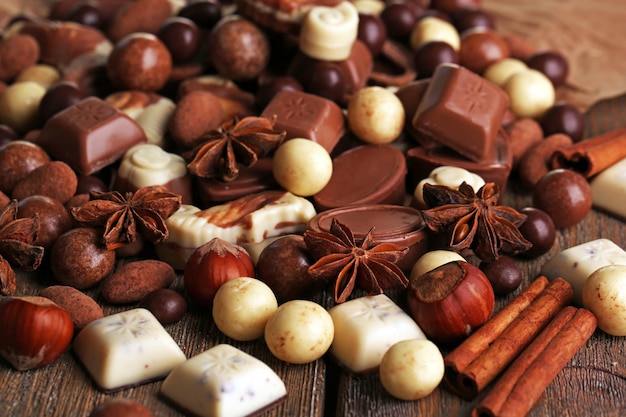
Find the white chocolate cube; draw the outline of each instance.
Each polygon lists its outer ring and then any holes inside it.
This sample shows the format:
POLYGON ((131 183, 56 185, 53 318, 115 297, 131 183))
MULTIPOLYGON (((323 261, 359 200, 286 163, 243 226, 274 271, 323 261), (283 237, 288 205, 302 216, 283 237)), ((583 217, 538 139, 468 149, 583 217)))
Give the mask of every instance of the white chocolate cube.
POLYGON ((552 280, 560 277, 569 282, 574 290, 574 300, 578 305, 582 305, 582 290, 588 277, 599 268, 609 265, 626 265, 626 251, 609 239, 597 239, 563 250, 546 263, 541 270, 541 274, 552 280))
POLYGON ((335 335, 331 348, 331 352, 342 365, 354 372, 363 372, 373 370, 379 366, 383 356, 390 347, 397 342, 410 339, 425 339, 426 337, 414 320, 388 297, 383 294, 373 296, 361 297, 332 307, 329 311, 334 323, 335 335))
POLYGON ((626 157, 597 175, 593 179, 590 183, 591 188, 593 205, 596 207, 618 216, 622 218, 626 218, 626 157))
POLYGON ((96 383, 103 390, 110 391, 140 384, 164 377, 175 367, 185 361, 186 357, 180 348, 154 316, 147 309, 137 308, 95 320, 81 330, 74 341, 73 348, 76 354, 96 383))
POLYGON ((232 417, 247 416, 276 404, 286 396, 286 387, 278 375, 267 365, 258 359, 228 344, 219 344, 191 358, 174 369, 162 383, 161 394, 178 406, 191 414, 203 417, 214 417, 225 416, 232 417))

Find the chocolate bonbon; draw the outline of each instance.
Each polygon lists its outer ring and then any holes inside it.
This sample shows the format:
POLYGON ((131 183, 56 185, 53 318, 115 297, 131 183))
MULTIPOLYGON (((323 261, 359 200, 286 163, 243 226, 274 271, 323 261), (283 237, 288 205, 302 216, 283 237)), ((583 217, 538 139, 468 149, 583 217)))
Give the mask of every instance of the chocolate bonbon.
POLYGON ((460 154, 474 161, 493 160, 496 139, 508 102, 506 95, 501 89, 463 67, 451 64, 445 64, 438 67, 413 118, 413 127, 419 132, 429 138, 456 151, 460 154))
POLYGON ((591 188, 592 200, 594 207, 604 210, 621 218, 626 218, 626 206, 624 203, 626 196, 625 176, 626 170, 626 158, 625 158, 602 172, 592 179, 590 184, 591 188))
POLYGON ((63 161, 83 175, 90 175, 115 162, 130 148, 147 140, 143 130, 136 122, 109 104, 95 97, 89 97, 62 111, 47 122, 42 129, 38 142, 52 157, 63 161))
POLYGON ((171 370, 186 360, 185 354, 153 315, 147 309, 137 308, 112 315, 93 321, 81 330, 74 341, 73 346, 74 351, 100 389, 107 391, 117 390, 165 377, 171 370))
POLYGON ((287 394, 286 387, 278 375, 265 363, 235 347, 227 344, 219 344, 189 359, 175 368, 166 378, 160 389, 162 395, 181 409, 200 417, 244 417, 271 408, 285 398, 287 394))

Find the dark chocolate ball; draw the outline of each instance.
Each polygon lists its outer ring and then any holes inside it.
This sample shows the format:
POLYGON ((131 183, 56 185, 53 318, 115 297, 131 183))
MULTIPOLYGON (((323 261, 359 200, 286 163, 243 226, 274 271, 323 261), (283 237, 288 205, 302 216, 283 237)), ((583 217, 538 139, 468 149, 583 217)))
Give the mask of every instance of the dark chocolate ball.
POLYGON ((211 31, 209 41, 209 54, 211 62, 219 74, 235 81, 248 81, 258 77, 268 64, 270 52, 270 45, 267 36, 253 23, 237 15, 231 15, 221 19, 211 31))
POLYGON ((381 51, 384 43, 387 39, 387 30, 384 22, 379 16, 371 14, 361 14, 359 16, 359 20, 357 38, 363 42, 368 48, 374 57, 378 55, 381 51))
POLYGON ((476 28, 484 28, 494 30, 495 26, 494 20, 490 14, 482 9, 462 9, 452 14, 452 21, 458 32, 462 33, 468 30, 476 28))
POLYGON ((41 195, 33 195, 20 200, 18 204, 18 218, 28 218, 37 215, 39 218, 39 229, 35 243, 47 249, 51 247, 55 240, 62 234, 69 230, 72 226, 72 219, 67 209, 62 203, 55 199, 41 195))
POLYGON ((577 142, 583 139, 585 128, 585 122, 584 115, 574 106, 568 103, 558 103, 546 111, 542 117, 541 122, 541 126, 545 136, 547 136, 558 133, 563 133, 570 136, 573 142, 577 142))
POLYGON ((430 8, 451 14, 460 10, 469 8, 474 9, 478 9, 481 5, 481 0, 431 0, 430 4, 430 8))
POLYGON ((44 123, 59 112, 79 102, 83 97, 81 92, 76 84, 68 81, 62 81, 51 86, 43 96, 39 104, 39 113, 41 119, 44 123))
POLYGON ((397 39, 407 39, 411 33, 417 21, 417 16, 414 7, 404 2, 396 2, 392 3, 389 3, 383 10, 380 15, 381 18, 385 24, 388 36, 397 39))
POLYGON ((530 207, 525 207, 519 211, 527 216, 526 221, 518 228, 523 237, 527 240, 531 242, 533 246, 528 250, 520 254, 522 256, 532 258, 542 255, 549 251, 553 245, 556 237, 556 232, 554 223, 551 217, 546 213, 538 208, 530 207))
POLYGON ((167 288, 161 288, 150 293, 140 301, 139 306, 148 309, 157 319, 162 324, 168 324, 177 322, 181 320, 187 310, 187 304, 184 298, 177 291, 167 288))
POLYGON ((259 109, 263 110, 277 93, 284 90, 295 91, 303 91, 303 88, 300 82, 291 76, 278 76, 260 85, 256 94, 256 104, 259 109))
POLYGON ((569 73, 569 65, 567 59, 560 53, 553 51, 549 51, 545 52, 541 52, 534 54, 528 59, 527 64, 529 68, 537 70, 543 73, 552 83, 556 87, 564 84, 569 73))
POLYGON ((514 291, 518 288, 522 280, 522 274, 521 270, 514 260, 507 256, 500 255, 494 262, 481 262, 479 267, 485 274, 492 285, 495 294, 500 295, 504 295, 514 291))
POLYGON ((109 190, 107 185, 104 181, 97 177, 92 175, 77 175, 77 189, 76 194, 88 194, 93 191, 105 192, 109 190))
POLYGON ((304 87, 306 91, 312 92, 327 99, 335 101, 340 101, 344 96, 346 89, 346 84, 344 75, 339 66, 332 62, 318 61, 314 66, 314 68, 306 82, 304 87))
POLYGON ((556 228, 559 229, 566 228, 578 224, 590 211, 592 206, 591 189, 589 184, 583 176, 571 170, 565 169, 557 169, 549 172, 538 181, 533 190, 533 206, 547 213, 552 219, 556 228))
POLYGON ((156 36, 163 42, 170 52, 175 63, 183 63, 191 61, 197 55, 200 44, 200 31, 198 27, 192 20, 182 17, 173 17, 166 20, 159 29, 156 36))
POLYGON ((437 67, 442 64, 447 63, 459 63, 459 58, 458 54, 455 50, 449 43, 441 41, 433 41, 422 44, 414 53, 414 63, 419 79, 427 78, 431 77, 437 67))
POLYGON ((101 30, 104 26, 105 21, 103 16, 100 10, 95 6, 91 4, 87 3, 82 3, 73 8, 68 15, 66 20, 78 23, 87 26, 93 27, 101 30))
POLYGON ((198 26, 205 29, 211 29, 222 17, 221 3, 217 0, 205 0, 199 1, 191 2, 179 10, 178 16, 187 18, 193 21, 198 26))
POLYGON ((486 29, 475 29, 470 31, 466 31, 461 37, 461 44, 459 52, 459 60, 460 64, 477 73, 480 74, 491 64, 503 59, 509 57, 510 53, 508 45, 499 34, 494 31, 486 29))

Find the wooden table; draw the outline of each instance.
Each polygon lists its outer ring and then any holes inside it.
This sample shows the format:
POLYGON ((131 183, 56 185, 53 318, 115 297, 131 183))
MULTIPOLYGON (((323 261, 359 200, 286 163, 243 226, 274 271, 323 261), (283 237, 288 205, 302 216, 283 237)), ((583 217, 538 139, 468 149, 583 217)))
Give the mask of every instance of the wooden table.
MULTIPOLYGON (((376 373, 357 376, 342 371, 330 357, 305 365, 288 365, 274 358, 261 340, 255 342, 237 343, 223 336, 213 324, 210 312, 192 309, 180 323, 169 325, 167 329, 189 357, 199 353, 218 343, 230 343, 268 363, 285 381, 289 394, 285 402, 265 414, 269 416, 418 416, 467 416, 475 402, 464 401, 442 389, 438 389, 421 401, 407 402, 394 399, 382 388, 376 373)), ((76 361, 71 352, 67 353, 44 369, 21 372, 13 370, 7 362, 0 359, 0 415, 15 417, 58 416, 87 416, 92 409, 107 398, 120 397, 136 399, 162 417, 184 415, 159 398, 160 381, 112 394, 105 394, 97 390, 84 370, 76 361)), ((530 416, 626 416, 626 338, 611 337, 598 330, 592 338, 550 385, 530 416)), ((594 210, 577 226, 559 231, 553 248, 545 255, 532 261, 520 260, 524 275, 523 288, 536 277, 542 265, 559 251, 598 238, 608 238, 626 249, 626 225, 620 220, 594 210)), ((588 135, 626 126, 626 96, 595 105, 587 114, 588 135)), ((45 286, 55 283, 46 266, 32 274, 19 273, 18 295, 34 295, 45 286)), ((531 204, 530 194, 513 182, 507 190, 503 203, 519 209, 531 204)), ((87 292, 103 304, 106 315, 129 307, 113 307, 103 302, 95 288, 87 292)), ((329 292, 317 296, 315 300, 327 307, 333 305, 329 292)), ((496 308, 500 308, 516 294, 498 298, 496 308)), ((180 275, 173 287, 184 292, 180 275)), ((405 301, 402 293, 395 296, 401 305, 405 301)))

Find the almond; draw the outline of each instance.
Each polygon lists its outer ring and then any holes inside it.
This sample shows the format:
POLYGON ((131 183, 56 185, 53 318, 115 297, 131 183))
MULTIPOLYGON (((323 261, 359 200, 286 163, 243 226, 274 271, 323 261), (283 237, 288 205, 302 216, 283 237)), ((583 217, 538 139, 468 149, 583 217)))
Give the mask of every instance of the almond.
POLYGON ((173 282, 175 278, 175 273, 173 268, 168 264, 164 262, 156 260, 141 260, 126 264, 120 267, 109 277, 104 281, 101 290, 101 294, 107 302, 115 304, 122 304, 138 302, 148 294, 160 288, 165 288, 170 286, 173 282))
POLYGON ((70 314, 76 330, 80 330, 91 322, 104 316, 102 309, 93 298, 82 292, 70 286, 59 285, 55 285, 46 288, 41 291, 39 295, 49 299, 64 309, 70 314))

